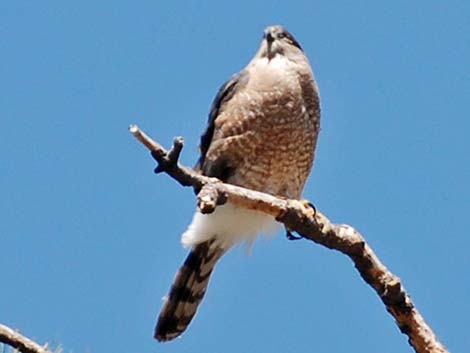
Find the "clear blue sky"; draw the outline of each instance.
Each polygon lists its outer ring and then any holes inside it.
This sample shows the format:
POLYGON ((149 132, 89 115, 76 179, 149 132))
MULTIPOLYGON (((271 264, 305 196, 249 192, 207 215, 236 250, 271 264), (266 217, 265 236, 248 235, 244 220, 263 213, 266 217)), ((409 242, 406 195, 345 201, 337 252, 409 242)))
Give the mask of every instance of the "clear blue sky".
POLYGON ((470 352, 470 268, 469 264, 470 230, 470 1, 253 1, 223 2, 119 1, 108 2, 16 1, 0 3, 0 320, 43 343, 62 344, 66 352, 345 352, 395 353, 412 351, 374 292, 364 283, 346 257, 306 241, 288 242, 281 233, 272 240, 259 239, 249 257, 239 248, 221 260, 197 317, 181 339, 162 345, 151 339, 156 316, 175 272, 187 254, 179 240, 192 215, 196 200, 191 190, 182 188, 167 176, 151 174, 154 164, 147 152, 126 130, 134 122, 167 146, 176 134, 186 137, 182 161, 191 166, 196 160, 199 134, 203 131, 209 106, 219 86, 252 58, 266 25, 283 24, 295 35, 309 56, 321 90, 323 121, 315 166, 304 195, 335 222, 352 224, 361 231, 387 266, 401 278, 421 313, 452 352, 470 352))

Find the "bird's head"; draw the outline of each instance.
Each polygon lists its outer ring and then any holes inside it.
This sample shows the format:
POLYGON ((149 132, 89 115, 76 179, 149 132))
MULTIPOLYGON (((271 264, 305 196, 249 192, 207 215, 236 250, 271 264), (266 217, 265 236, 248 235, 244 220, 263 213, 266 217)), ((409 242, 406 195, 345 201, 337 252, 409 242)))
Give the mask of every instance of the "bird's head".
POLYGON ((298 54, 303 52, 303 51, 300 45, 290 33, 282 26, 277 25, 275 26, 270 26, 265 29, 262 42, 258 53, 259 57, 266 57, 270 60, 277 55, 281 55, 298 54))

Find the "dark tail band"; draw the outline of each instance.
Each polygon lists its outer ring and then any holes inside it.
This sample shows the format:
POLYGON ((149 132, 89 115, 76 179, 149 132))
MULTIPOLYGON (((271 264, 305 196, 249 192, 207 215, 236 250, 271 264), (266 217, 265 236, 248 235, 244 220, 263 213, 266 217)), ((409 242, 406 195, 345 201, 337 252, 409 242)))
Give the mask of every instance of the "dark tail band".
POLYGON ((225 251, 218 247, 213 246, 213 241, 209 241, 195 246, 190 253, 182 266, 177 273, 169 294, 164 304, 158 319, 154 337, 159 341, 168 341, 173 339, 180 335, 188 326, 195 314, 199 305, 203 298, 212 272, 218 259, 223 255, 225 251))

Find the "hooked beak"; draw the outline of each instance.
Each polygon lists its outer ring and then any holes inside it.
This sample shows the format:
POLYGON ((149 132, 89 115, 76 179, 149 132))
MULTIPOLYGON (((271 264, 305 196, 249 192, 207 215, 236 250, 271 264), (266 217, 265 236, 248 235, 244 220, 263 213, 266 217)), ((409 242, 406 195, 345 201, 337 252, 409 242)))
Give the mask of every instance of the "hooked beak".
POLYGON ((273 56, 272 49, 272 43, 274 42, 274 38, 271 32, 272 31, 266 30, 264 34, 264 39, 266 40, 267 48, 267 55, 269 60, 271 60, 273 56))

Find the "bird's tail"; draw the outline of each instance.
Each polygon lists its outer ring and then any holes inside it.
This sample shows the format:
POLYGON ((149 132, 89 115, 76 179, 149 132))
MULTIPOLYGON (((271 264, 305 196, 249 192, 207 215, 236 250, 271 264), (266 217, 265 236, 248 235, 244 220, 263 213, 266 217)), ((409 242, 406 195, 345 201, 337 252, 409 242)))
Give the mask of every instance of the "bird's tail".
POLYGON ((210 276, 218 259, 227 251, 213 244, 213 241, 207 241, 193 247, 186 260, 177 273, 169 294, 165 301, 157 322, 154 337, 159 341, 168 341, 173 339, 180 335, 187 327, 196 313, 198 306, 202 300, 209 282, 210 276))

